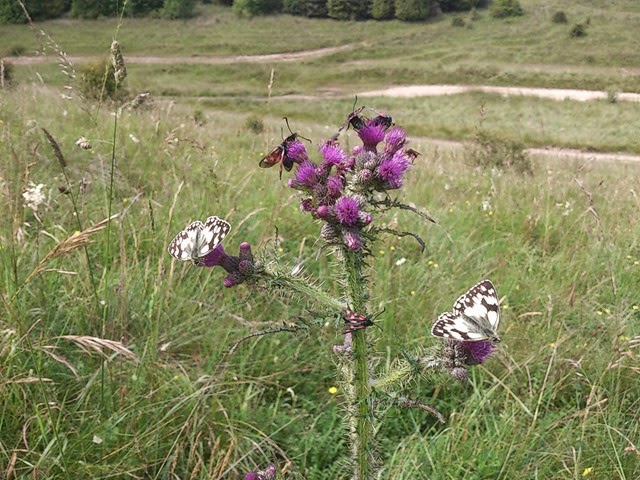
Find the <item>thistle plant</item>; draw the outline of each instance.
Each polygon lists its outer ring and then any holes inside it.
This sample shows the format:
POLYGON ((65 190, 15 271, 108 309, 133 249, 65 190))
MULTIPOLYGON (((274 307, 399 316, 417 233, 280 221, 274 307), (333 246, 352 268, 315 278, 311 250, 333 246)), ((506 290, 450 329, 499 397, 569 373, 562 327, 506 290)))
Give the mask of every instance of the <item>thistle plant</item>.
MULTIPOLYGON (((328 317, 344 322, 344 326, 335 325, 343 340, 331 348, 336 357, 337 374, 344 396, 344 420, 350 446, 349 464, 354 480, 375 478, 380 468, 375 436, 384 411, 391 407, 420 409, 428 412, 444 423, 444 416, 434 407, 411 395, 411 386, 432 374, 446 371, 456 380, 466 381, 470 367, 484 362, 493 352, 498 321, 498 297, 490 280, 482 281, 457 300, 452 311, 442 314, 432 328, 432 334, 443 339, 437 345, 404 352, 384 369, 377 367, 375 345, 367 330, 374 322, 369 303, 372 275, 368 263, 375 242, 387 235, 411 236, 424 247, 424 243, 418 234, 382 227, 381 216, 393 209, 409 210, 433 222, 430 216, 392 197, 404 184, 418 153, 408 147, 409 141, 403 128, 394 125, 390 116, 378 113, 370 118, 362 114, 363 107, 350 115, 334 136, 320 143, 317 155, 312 155, 294 133, 262 160, 259 166, 268 167, 280 162, 288 170, 294 170, 287 185, 300 194, 299 210, 318 225, 322 247, 339 262, 334 281, 339 283, 341 296, 335 298, 321 287, 319 280, 300 275, 301 268, 288 269, 278 260, 265 255, 255 256, 249 243, 241 242, 237 256, 227 254, 221 243, 232 226, 214 215, 203 222, 194 222, 176 236, 169 246, 169 253, 177 259, 190 261, 202 268, 220 266, 227 272, 222 284, 227 288, 245 284, 251 289, 271 295, 277 290, 290 299, 297 293, 313 302, 313 311, 301 306, 300 320, 289 323, 289 327, 273 328, 246 337, 318 326, 328 317), (352 127, 362 143, 349 151, 339 142, 340 133, 352 127)), ((275 467, 268 470, 248 473, 246 478, 275 478, 275 467)))

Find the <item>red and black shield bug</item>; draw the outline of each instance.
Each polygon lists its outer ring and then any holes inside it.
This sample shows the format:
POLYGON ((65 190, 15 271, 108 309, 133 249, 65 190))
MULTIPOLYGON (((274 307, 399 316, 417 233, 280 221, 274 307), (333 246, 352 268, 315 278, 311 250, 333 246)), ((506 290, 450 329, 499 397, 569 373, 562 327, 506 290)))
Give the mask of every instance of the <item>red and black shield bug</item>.
POLYGON ((291 133, 288 137, 283 140, 281 144, 277 146, 260 160, 259 165, 262 168, 269 168, 279 163, 280 163, 280 178, 282 178, 282 168, 288 171, 291 171, 295 162, 288 154, 290 146, 298 137, 304 138, 306 140, 311 141, 303 137, 297 133, 292 132, 287 119, 285 116, 284 118, 291 133))

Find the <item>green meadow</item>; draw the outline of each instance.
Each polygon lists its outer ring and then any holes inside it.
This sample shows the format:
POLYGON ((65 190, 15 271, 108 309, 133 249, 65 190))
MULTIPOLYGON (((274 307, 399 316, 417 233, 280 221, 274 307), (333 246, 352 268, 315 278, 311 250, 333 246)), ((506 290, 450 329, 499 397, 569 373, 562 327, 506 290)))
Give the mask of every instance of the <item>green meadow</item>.
MULTIPOLYGON (((200 268, 170 259, 167 243, 191 221, 216 214, 234 225, 223 247, 234 256, 241 242, 249 242, 257 258, 303 268, 329 293, 340 296, 334 262, 320 249, 319 226, 299 211, 299 198, 275 169, 258 169, 259 158, 280 142, 285 115, 293 130, 311 139, 310 156, 317 160, 314 146, 332 135, 351 111, 357 92, 400 85, 438 83, 598 89, 615 92, 640 92, 640 55, 637 44, 640 4, 632 0, 575 2, 528 0, 523 17, 501 21, 482 10, 469 27, 453 28, 449 14, 424 23, 379 22, 360 23, 278 16, 242 20, 221 6, 200 6, 200 16, 188 21, 138 20, 54 21, 38 24, 69 57, 107 57, 114 36, 129 56, 204 56, 259 55, 352 45, 347 49, 298 61, 214 64, 127 64, 126 99, 98 103, 82 99, 56 63, 17 64, 13 68, 13 86, 0 91, 0 472, 1 478, 241 479, 246 472, 275 464, 285 479, 347 480, 349 450, 332 346, 341 342, 342 325, 331 321, 293 333, 284 332, 247 338, 229 355, 231 347, 246 336, 308 317, 315 301, 240 286, 224 289, 222 268, 200 268), (150 101, 137 109, 121 106, 143 90, 151 93, 150 101), (590 19, 586 38, 569 38, 570 25, 590 19), (565 26, 551 23, 553 12, 563 9, 570 20, 565 26), (28 206, 29 193, 42 183, 37 209, 28 206), (42 128, 55 139, 61 151, 56 154, 42 128), (75 145, 81 136, 91 144, 87 150, 75 145)), ((473 143, 480 131, 497 145, 574 148, 585 151, 639 153, 640 104, 612 100, 576 102, 470 93, 453 96, 403 99, 369 98, 360 102, 392 115, 420 153, 407 178, 401 199, 436 218, 436 225, 405 211, 384 219, 398 230, 416 232, 425 242, 424 253, 412 238, 387 237, 372 250, 370 312, 384 311, 368 331, 379 367, 400 353, 439 341, 429 335, 432 323, 469 287, 485 277, 494 281, 501 300, 500 346, 491 360, 472 369, 469 382, 459 384, 446 375, 415 386, 412 396, 436 407, 448 420, 444 425, 421 410, 390 410, 379 426, 380 479, 478 480, 483 479, 639 479, 640 473, 640 162, 605 162, 557 156, 534 157, 529 175, 516 169, 478 166, 473 143), (455 149, 436 139, 466 142, 455 149)), ((0 46, 29 55, 40 47, 28 26, 0 26, 0 46)), ((340 139, 349 148, 359 143, 351 130, 340 139)))

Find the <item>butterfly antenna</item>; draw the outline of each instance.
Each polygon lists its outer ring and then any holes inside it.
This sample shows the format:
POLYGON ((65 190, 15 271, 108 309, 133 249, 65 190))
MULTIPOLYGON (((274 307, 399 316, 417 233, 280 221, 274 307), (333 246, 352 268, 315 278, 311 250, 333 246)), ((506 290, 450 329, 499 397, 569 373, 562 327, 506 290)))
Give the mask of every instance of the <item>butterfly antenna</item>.
POLYGON ((356 94, 355 97, 354 103, 352 108, 352 112, 355 112, 355 108, 357 104, 358 98, 356 94))

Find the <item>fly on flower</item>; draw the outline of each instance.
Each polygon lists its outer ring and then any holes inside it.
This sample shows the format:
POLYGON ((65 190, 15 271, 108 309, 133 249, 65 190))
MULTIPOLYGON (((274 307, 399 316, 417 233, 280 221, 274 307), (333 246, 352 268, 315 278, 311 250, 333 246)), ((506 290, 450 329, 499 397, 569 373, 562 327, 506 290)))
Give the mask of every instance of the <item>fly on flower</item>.
POLYGON ((422 154, 411 148, 408 148, 404 150, 406 155, 410 158, 412 162, 419 156, 422 154))
POLYGON ((288 154, 292 143, 296 141, 298 137, 305 138, 297 133, 292 132, 289 126, 288 120, 285 116, 284 118, 291 133, 288 137, 284 139, 282 143, 276 147, 269 153, 260 160, 259 165, 262 168, 270 168, 279 163, 280 163, 280 178, 282 178, 282 168, 288 171, 291 171, 295 163, 293 158, 288 154))
POLYGON ((170 255, 179 260, 185 261, 190 260, 196 265, 203 265, 203 258, 218 246, 230 231, 231 225, 226 221, 215 216, 210 216, 204 223, 200 221, 195 221, 188 225, 185 229, 178 233, 170 243, 168 247, 168 251, 170 255))

